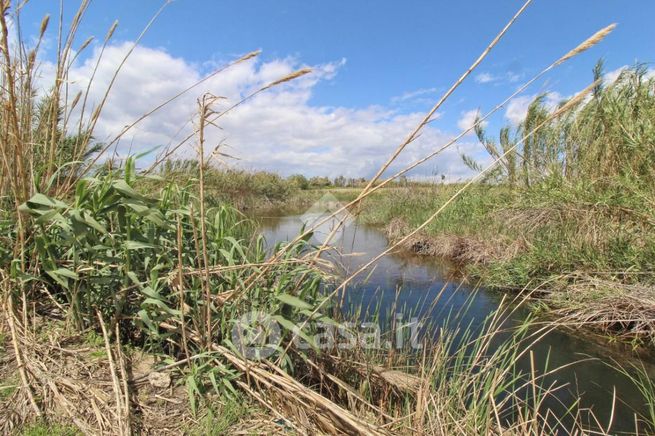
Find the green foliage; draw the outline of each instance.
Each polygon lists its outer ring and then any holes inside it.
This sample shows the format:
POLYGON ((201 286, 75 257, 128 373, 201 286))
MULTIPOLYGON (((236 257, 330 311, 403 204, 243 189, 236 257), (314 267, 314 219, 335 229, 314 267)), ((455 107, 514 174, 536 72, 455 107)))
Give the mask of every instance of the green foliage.
POLYGON ((339 176, 334 178, 333 185, 335 187, 345 187, 347 183, 347 179, 342 175, 339 176))
MULTIPOLYGON (((500 160, 500 165, 494 172, 498 179, 507 181, 514 187, 520 178, 524 189, 551 179, 563 183, 573 184, 582 182, 595 184, 600 191, 613 184, 615 178, 629 178, 636 184, 652 186, 655 182, 655 91, 655 79, 647 76, 645 67, 637 66, 622 72, 615 82, 605 85, 601 82, 593 88, 592 96, 575 109, 562 116, 555 118, 550 117, 552 111, 545 104, 545 95, 539 96, 532 102, 524 119, 513 133, 508 126, 500 131, 500 143, 503 152, 508 152, 504 158, 482 127, 475 128, 479 141, 483 144, 491 157, 500 160), (516 148, 511 149, 520 139, 524 139, 516 148)), ((602 61, 594 69, 594 78, 603 77, 602 61)), ((477 163, 465 156, 465 163, 470 167, 477 170, 481 169, 477 163)))
MULTIPOLYGON (((0 267, 10 263, 13 257, 12 249, 16 238, 16 225, 9 212, 4 208, 0 210, 0 267)), ((0 205, 2 204, 2 200, 0 198, 0 205)))
MULTIPOLYGON (((298 177, 286 179, 274 173, 263 171, 249 171, 233 169, 219 169, 209 167, 205 168, 205 180, 206 200, 208 204, 218 204, 224 202, 228 202, 240 209, 264 206, 283 201, 296 191, 300 189, 306 189, 298 177)), ((167 180, 174 180, 181 184, 188 184, 195 181, 199 178, 199 168, 197 162, 191 161, 172 161, 165 164, 160 172, 161 176, 167 180)))
POLYGON ((296 175, 291 175, 287 180, 294 186, 298 188, 298 189, 305 190, 309 188, 309 182, 307 178, 303 175, 301 174, 294 174, 296 175))
POLYGON ((85 343, 86 343, 92 347, 103 347, 104 345, 104 341, 103 337, 94 331, 93 330, 89 330, 85 336, 85 343))
MULTIPOLYGON (((504 183, 497 185, 475 185, 441 213, 440 217, 425 228, 424 237, 456 236, 481 241, 499 248, 500 256, 491 256, 486 263, 464 265, 468 272, 483 278, 486 285, 502 288, 520 288, 529 284, 533 286, 563 274, 583 272, 589 274, 606 271, 630 271, 635 274, 624 276, 621 280, 637 280, 648 283, 653 279, 649 272, 655 271, 655 203, 651 188, 642 186, 630 178, 613 178, 613 183, 602 188, 590 183, 562 184, 560 180, 550 179, 535 184, 529 189, 513 188, 504 183)), ((426 188, 392 189, 384 190, 367 200, 361 214, 363 220, 368 223, 385 224, 398 217, 411 227, 419 226, 458 189, 458 184, 426 188)))
POLYGON ((331 182, 329 178, 325 177, 316 176, 309 179, 309 183, 312 188, 325 188, 331 186, 331 182))
MULTIPOLYGON (((134 159, 129 159, 121 172, 80 180, 71 202, 65 202, 37 193, 20 208, 34 219, 34 261, 38 276, 20 276, 25 282, 36 280, 45 282, 54 296, 69 309, 69 316, 79 328, 97 328, 96 309, 113 325, 119 323, 124 333, 134 337, 145 336, 153 346, 160 347, 169 336, 158 327, 161 322, 180 320, 195 326, 203 325, 207 311, 207 300, 204 290, 204 264, 199 242, 200 217, 196 199, 189 191, 172 182, 164 186, 158 196, 141 194, 135 187, 147 181, 136 173, 134 159), (181 266, 183 270, 182 289, 175 285, 181 266)), ((219 326, 212 334, 215 340, 229 344, 231 322, 245 312, 256 310, 284 319, 292 325, 299 325, 300 311, 317 305, 320 278, 314 270, 292 259, 309 249, 303 241, 288 250, 282 262, 250 286, 243 284, 259 272, 257 265, 265 260, 262 238, 252 240, 253 225, 232 207, 220 204, 207 211, 206 220, 209 281, 207 286, 213 295, 234 292, 242 294, 227 305, 210 304, 211 324, 219 326), (288 297, 308 301, 306 308, 287 307, 288 297)), ((198 367, 198 378, 229 377, 229 369, 219 368, 220 375, 198 367)), ((296 333, 290 327, 287 338, 296 333)))
MULTIPOLYGON (((384 189, 366 200, 360 215, 365 222, 375 224, 385 224, 396 218, 402 218, 408 225, 417 226, 424 222, 427 218, 456 192, 462 186, 457 184, 384 189)), ((475 185, 468 190, 455 202, 443 211, 439 218, 431 223, 427 228, 428 233, 432 235, 445 234, 469 235, 488 230, 490 216, 515 198, 515 194, 510 190, 500 186, 475 185)))
POLYGON ((216 436, 227 434, 229 430, 251 411, 244 398, 239 395, 235 397, 225 397, 221 399, 221 404, 213 405, 208 405, 206 413, 204 417, 200 419, 197 425, 190 429, 190 434, 201 436, 207 435, 216 436))
POLYGON ((76 436, 83 434, 76 427, 54 423, 38 422, 26 426, 19 432, 23 436, 76 436))
MULTIPOLYGON (((507 253, 480 265, 466 265, 470 272, 483 277, 488 285, 514 288, 550 280, 559 275, 580 272, 590 274, 606 271, 628 271, 639 274, 622 276, 621 281, 651 281, 655 263, 655 121, 655 78, 648 78, 644 68, 636 67, 624 71, 614 83, 596 86, 591 96, 568 114, 555 119, 549 118, 552 110, 545 105, 545 96, 540 96, 530 105, 526 117, 516 130, 506 127, 501 130, 498 143, 489 137, 482 127, 477 127, 476 132, 479 140, 493 159, 499 159, 500 164, 486 175, 482 183, 469 189, 425 229, 427 236, 451 235, 481 240, 505 249, 507 253), (518 142, 525 136, 530 136, 522 143, 518 142)), ((404 189, 386 190, 368 200, 362 215, 367 222, 386 223, 399 216, 410 226, 418 226, 446 201, 460 186, 404 189)), ((483 168, 469 156, 462 156, 465 164, 477 172, 483 168)), ((602 77, 602 62, 594 70, 594 77, 602 77)))
POLYGON ((0 401, 3 401, 11 397, 18 389, 20 385, 20 381, 16 373, 15 374, 0 380, 0 401))

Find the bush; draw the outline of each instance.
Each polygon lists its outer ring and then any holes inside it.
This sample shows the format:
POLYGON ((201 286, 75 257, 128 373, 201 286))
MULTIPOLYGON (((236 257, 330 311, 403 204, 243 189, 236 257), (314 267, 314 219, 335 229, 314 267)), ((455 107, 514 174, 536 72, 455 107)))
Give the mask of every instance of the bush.
MULTIPOLYGON (((186 190, 173 183, 168 183, 157 197, 143 195, 133 187, 144 180, 135 175, 134 162, 130 159, 124 172, 80 180, 70 204, 37 193, 21 207, 22 212, 30 214, 37 225, 34 232, 34 261, 42 275, 35 280, 46 282, 51 294, 69 309, 69 316, 79 328, 97 326, 96 309, 113 322, 112 327, 119 322, 124 332, 138 335, 141 330, 161 341, 159 322, 185 318, 192 326, 206 325, 208 302, 211 308, 211 325, 220 324, 220 329, 210 332, 219 340, 230 326, 227 320, 239 318, 241 311, 259 309, 274 315, 282 309, 283 303, 274 297, 285 292, 288 286, 300 286, 300 294, 310 301, 318 297, 318 281, 316 272, 300 264, 288 263, 273 266, 270 275, 263 276, 254 286, 246 287, 242 282, 258 273, 255 266, 233 268, 238 265, 253 265, 263 262, 265 255, 262 237, 251 241, 253 226, 234 207, 223 205, 208 209, 203 222, 196 199, 186 190), (219 295, 232 292, 242 293, 232 304, 225 306, 213 303, 219 295), (206 230, 206 251, 199 236, 203 225, 206 230), (218 274, 205 272, 226 267, 227 271, 218 274)), ((288 249, 285 260, 298 254, 304 243, 300 243, 297 248, 288 249)))
POLYGON ((300 174, 296 174, 289 177, 288 180, 293 186, 299 189, 304 190, 308 189, 309 187, 309 183, 308 179, 304 176, 300 174))

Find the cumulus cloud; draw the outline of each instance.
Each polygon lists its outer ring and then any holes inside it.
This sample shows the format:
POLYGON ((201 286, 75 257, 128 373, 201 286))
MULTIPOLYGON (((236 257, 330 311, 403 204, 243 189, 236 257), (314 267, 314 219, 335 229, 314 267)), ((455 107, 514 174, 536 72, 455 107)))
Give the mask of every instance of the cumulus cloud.
POLYGON ((619 77, 623 71, 627 70, 629 66, 625 65, 609 72, 604 74, 603 77, 603 83, 606 85, 614 83, 619 77))
MULTIPOLYGON (((422 117, 421 113, 400 113, 390 107, 331 107, 312 104, 311 99, 314 88, 318 83, 332 79, 346 60, 312 66, 313 73, 259 94, 218 120, 219 128, 208 128, 206 150, 221 143, 226 153, 239 159, 228 164, 251 169, 267 169, 285 174, 371 176, 422 117)), ((121 139, 118 149, 120 155, 142 152, 156 146, 174 145, 192 132, 197 115, 197 98, 206 92, 222 97, 215 110, 223 110, 255 90, 304 66, 295 58, 285 58, 267 61, 251 60, 229 68, 140 123, 121 139)), ((101 142, 110 140, 126 126, 154 107, 201 79, 207 73, 206 64, 197 65, 158 49, 138 47, 127 61, 114 85, 95 131, 95 138, 101 142)), ((132 44, 127 42, 110 46, 106 49, 92 85, 87 112, 100 102, 116 68, 132 44)), ((450 181, 470 176, 470 172, 461 162, 460 153, 476 154, 479 144, 470 143, 444 152, 425 171, 431 174, 436 166, 450 181)), ((404 151, 392 170, 422 157, 449 140, 451 136, 431 126, 404 151)), ((88 58, 73 66, 69 75, 69 95, 74 96, 77 90, 85 89, 95 67, 100 52, 97 48, 88 58)), ((195 142, 190 142, 179 149, 177 157, 195 157, 195 142)), ((47 81, 53 66, 45 62, 42 68, 43 82, 47 81)))
POLYGON ((512 72, 508 72, 507 75, 507 80, 511 83, 515 83, 522 79, 522 75, 517 73, 512 72))
MULTIPOLYGON (((467 130, 472 127, 475 123, 477 118, 481 116, 479 109, 476 109, 462 112, 461 116, 457 123, 458 126, 462 131, 467 130)), ((481 123, 484 128, 488 124, 485 120, 481 123)))
MULTIPOLYGON (((513 99, 508 103, 505 114, 505 118, 510 121, 512 125, 516 126, 522 122, 527 114, 530 104, 539 96, 536 94, 534 95, 521 96, 513 99)), ((545 97, 544 103, 547 108, 553 110, 564 98, 562 95, 556 92, 549 92, 545 97)))
MULTIPOLYGON (((618 68, 607 73, 603 77, 603 84, 608 85, 614 83, 624 71, 628 70, 630 67, 626 65, 618 68)), ((655 68, 648 68, 645 73, 645 78, 649 79, 655 77, 655 68)))
POLYGON ((505 118, 509 120, 513 125, 517 125, 523 121, 527 113, 530 103, 534 100, 534 96, 521 96, 513 99, 508 103, 505 114, 505 118))
MULTIPOLYGON (((505 114, 505 118, 511 122, 515 126, 524 120, 529 106, 539 94, 517 97, 511 100, 507 106, 505 114)), ((557 92, 549 92, 545 97, 544 104, 548 109, 553 110, 560 103, 564 100, 573 96, 564 96, 557 92)), ((626 65, 603 74, 603 84, 609 85, 615 82, 623 72, 631 68, 626 65)), ((647 79, 655 77, 655 68, 648 68, 645 73, 645 78, 647 79)))

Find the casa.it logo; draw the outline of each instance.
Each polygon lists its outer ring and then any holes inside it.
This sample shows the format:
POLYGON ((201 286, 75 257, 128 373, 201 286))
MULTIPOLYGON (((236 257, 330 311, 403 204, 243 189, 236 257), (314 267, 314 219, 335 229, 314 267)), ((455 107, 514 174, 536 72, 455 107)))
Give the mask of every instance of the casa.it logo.
POLYGON ((269 315, 265 313, 256 311, 252 311, 243 315, 236 320, 232 329, 232 342, 235 346, 238 352, 244 357, 250 360, 262 360, 273 355, 278 348, 281 340, 281 330, 279 324, 269 315))

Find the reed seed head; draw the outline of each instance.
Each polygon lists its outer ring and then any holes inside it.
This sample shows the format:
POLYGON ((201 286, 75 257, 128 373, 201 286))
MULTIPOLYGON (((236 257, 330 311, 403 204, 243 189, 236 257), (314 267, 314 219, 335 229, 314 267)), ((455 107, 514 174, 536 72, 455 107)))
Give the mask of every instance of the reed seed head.
POLYGON ((40 36, 42 37, 46 31, 49 23, 50 17, 49 13, 48 15, 47 13, 42 20, 40 27, 40 36))
POLYGON ((613 23, 597 32, 582 43, 559 59, 556 63, 558 65, 587 50, 599 43, 615 29, 616 25, 617 24, 613 23))
POLYGON ((261 50, 256 50, 249 53, 248 53, 239 59, 237 62, 240 62, 248 60, 257 56, 260 54, 261 54, 261 50))
POLYGON ((553 113, 552 118, 556 117, 566 112, 574 107, 583 101, 587 95, 589 95, 592 91, 601 81, 601 79, 597 79, 591 84, 572 98, 569 100, 553 113))
POLYGON ((115 20, 114 22, 107 33, 105 39, 105 41, 107 41, 111 39, 118 25, 118 20, 115 20))
POLYGON ((77 104, 79 102, 82 95, 82 91, 78 91, 70 106, 71 111, 77 104))
POLYGON ((94 37, 92 36, 88 38, 87 38, 81 46, 78 51, 81 51, 88 47, 90 43, 94 40, 94 37))
POLYGON ((263 90, 285 83, 296 79, 312 72, 312 68, 303 68, 293 72, 284 77, 273 82, 261 89, 263 90))

